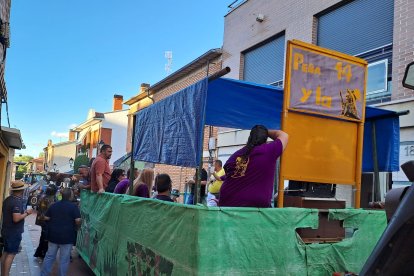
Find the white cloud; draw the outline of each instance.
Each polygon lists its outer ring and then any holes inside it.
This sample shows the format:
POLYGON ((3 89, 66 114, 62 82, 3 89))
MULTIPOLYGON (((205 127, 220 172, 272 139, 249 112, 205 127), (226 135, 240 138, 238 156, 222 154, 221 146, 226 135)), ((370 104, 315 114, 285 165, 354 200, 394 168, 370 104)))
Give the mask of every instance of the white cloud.
POLYGON ((35 147, 45 147, 47 144, 46 145, 42 143, 32 143, 31 145, 35 147))
POLYGON ((71 129, 75 128, 77 125, 78 124, 73 123, 71 124, 70 124, 68 128, 71 129))
POLYGON ((68 132, 60 132, 52 131, 51 134, 51 136, 61 138, 63 137, 68 138, 69 134, 68 136, 68 132))

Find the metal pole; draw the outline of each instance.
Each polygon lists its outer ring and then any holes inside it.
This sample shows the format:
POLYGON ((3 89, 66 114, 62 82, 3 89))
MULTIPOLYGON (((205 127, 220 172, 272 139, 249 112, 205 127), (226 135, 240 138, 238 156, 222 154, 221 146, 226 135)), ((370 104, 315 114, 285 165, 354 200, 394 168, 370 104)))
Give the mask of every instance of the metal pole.
POLYGON ((380 192, 379 174, 378 161, 377 151, 376 138, 376 128, 375 121, 371 121, 372 127, 372 156, 373 160, 374 176, 373 186, 372 193, 372 201, 374 202, 380 200, 381 197, 380 192))
POLYGON ((209 82, 221 77, 222 76, 230 72, 231 71, 230 67, 226 67, 217 72, 209 76, 208 79, 209 82))
POLYGON ((360 208, 361 198, 361 189, 362 167, 362 163, 363 145, 364 123, 358 123, 357 138, 357 154, 355 170, 355 187, 354 200, 354 204, 355 208, 360 208))
MULTIPOLYGON (((136 127, 136 116, 134 113, 132 116, 133 127, 132 125, 132 136, 131 147, 130 166, 129 185, 129 194, 131 194, 132 196, 133 190, 134 172, 134 161, 133 157, 134 151, 135 135, 136 127)), ((150 191, 149 191, 150 193, 152 192, 150 191)))
POLYGON ((196 205, 198 202, 199 195, 200 179, 200 171, 198 166, 196 169, 196 175, 194 191, 193 204, 194 205, 196 205))

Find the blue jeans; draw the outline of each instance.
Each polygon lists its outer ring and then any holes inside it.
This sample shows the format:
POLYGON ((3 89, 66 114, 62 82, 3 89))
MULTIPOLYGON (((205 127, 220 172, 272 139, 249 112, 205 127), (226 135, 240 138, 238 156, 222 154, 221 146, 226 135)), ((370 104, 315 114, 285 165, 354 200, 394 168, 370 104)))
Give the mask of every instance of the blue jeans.
POLYGON ((58 249, 60 249, 59 251, 60 256, 59 265, 59 276, 65 276, 67 272, 70 261, 70 257, 72 246, 72 244, 57 244, 50 242, 48 244, 48 250, 44 259, 43 265, 41 273, 41 276, 46 276, 50 275, 54 262, 55 261, 58 249))

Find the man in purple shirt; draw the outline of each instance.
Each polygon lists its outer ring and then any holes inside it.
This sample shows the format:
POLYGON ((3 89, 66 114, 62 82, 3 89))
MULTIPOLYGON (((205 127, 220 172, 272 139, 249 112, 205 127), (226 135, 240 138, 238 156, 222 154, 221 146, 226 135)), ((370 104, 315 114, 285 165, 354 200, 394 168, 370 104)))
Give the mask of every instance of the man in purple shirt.
POLYGON ((229 158, 224 167, 226 174, 220 192, 219 206, 249 207, 255 207, 264 208, 271 207, 271 200, 273 196, 273 189, 277 158, 281 155, 287 144, 288 140, 288 134, 280 130, 269 130, 265 127, 260 125, 255 125, 252 129, 246 146, 236 152, 229 158), (268 138, 272 138, 272 142, 266 143, 268 138))

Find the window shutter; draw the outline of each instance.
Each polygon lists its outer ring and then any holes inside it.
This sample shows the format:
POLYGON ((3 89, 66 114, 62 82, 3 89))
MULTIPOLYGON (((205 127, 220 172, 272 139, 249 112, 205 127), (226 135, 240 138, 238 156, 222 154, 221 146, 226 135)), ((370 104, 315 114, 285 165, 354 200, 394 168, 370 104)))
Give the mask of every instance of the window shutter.
POLYGON ((247 81, 264 84, 271 84, 278 81, 283 80, 284 61, 285 49, 285 37, 286 36, 282 35, 260 46, 248 51, 244 53, 244 70, 243 79, 247 81))
POLYGON ((318 45, 327 48, 335 50, 352 55, 355 55, 393 43, 394 0, 355 0, 323 15, 319 16, 318 25, 318 45))

